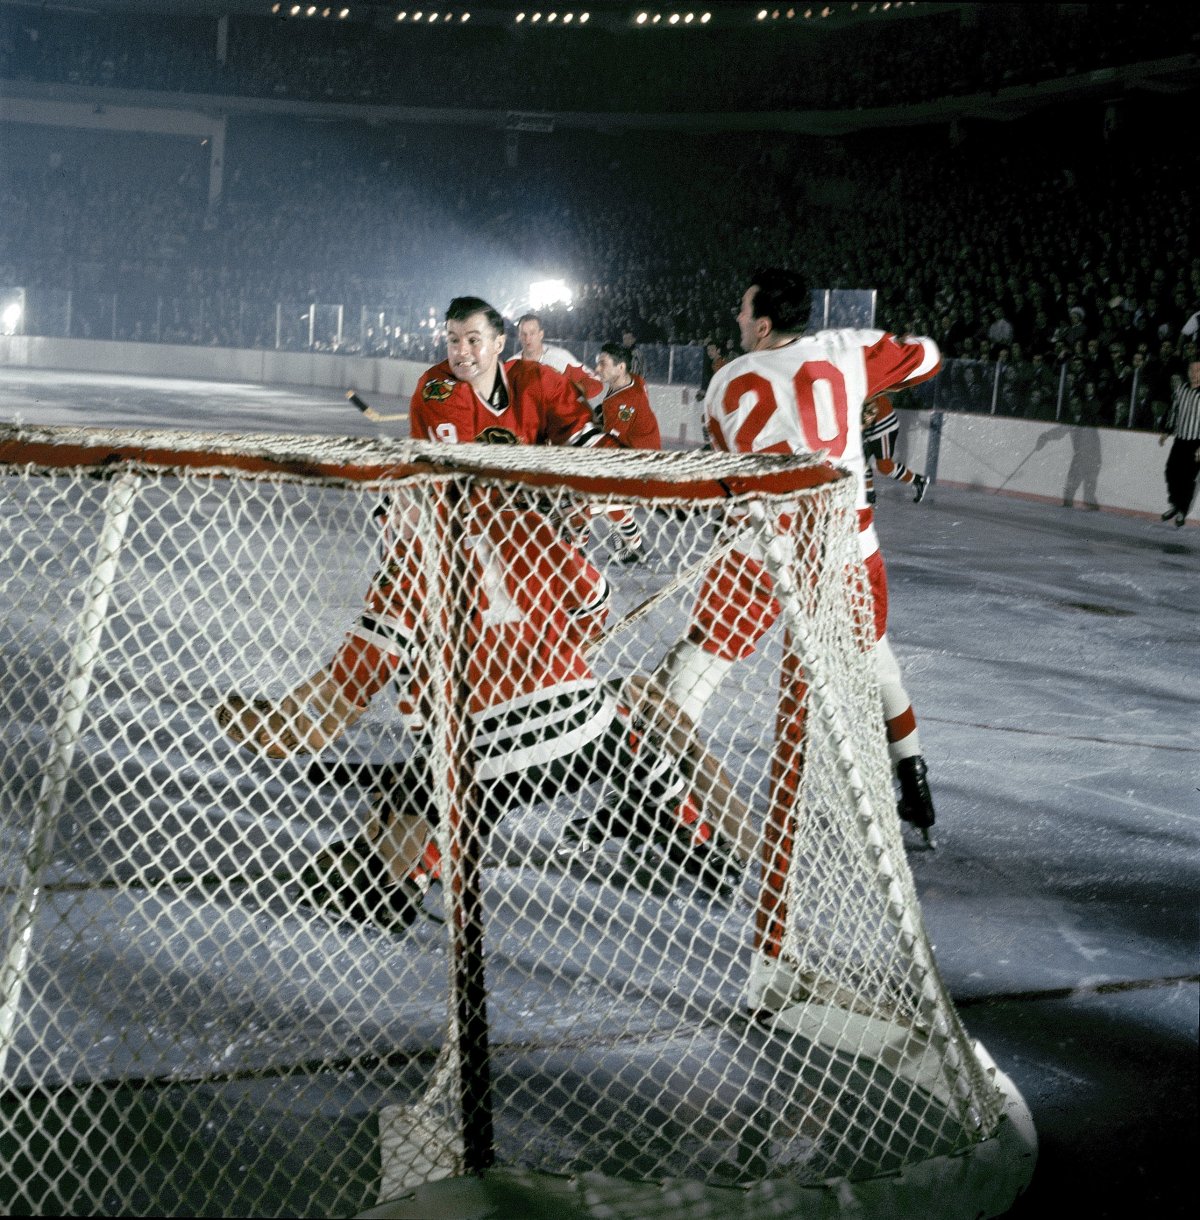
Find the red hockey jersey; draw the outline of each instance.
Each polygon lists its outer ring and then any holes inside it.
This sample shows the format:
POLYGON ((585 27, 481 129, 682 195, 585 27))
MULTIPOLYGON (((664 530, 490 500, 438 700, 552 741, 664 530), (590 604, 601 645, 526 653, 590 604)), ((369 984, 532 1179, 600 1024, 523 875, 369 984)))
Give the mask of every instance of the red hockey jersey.
POLYGON ((410 407, 410 428, 413 438, 463 444, 476 441, 491 429, 524 444, 612 445, 592 419, 588 406, 579 400, 568 380, 547 366, 532 361, 517 360, 500 366, 497 374, 504 378, 509 402, 498 412, 478 395, 470 383, 454 378, 447 360, 424 372, 412 396, 410 407))
POLYGON ((567 378, 583 398, 592 401, 603 394, 604 386, 595 373, 564 348, 552 345, 545 345, 537 362, 552 368, 567 378))
MULTIPOLYGON (((605 577, 537 512, 491 508, 483 502, 467 525, 463 543, 470 556, 469 613, 464 641, 471 739, 477 758, 477 778, 491 778, 573 753, 602 733, 613 718, 614 703, 600 693, 584 648, 602 629, 607 615, 609 590, 605 577)), ((335 658, 330 672, 350 699, 361 706, 395 677, 402 689, 401 706, 413 728, 420 729, 432 718, 430 700, 447 695, 434 689, 419 660, 442 630, 435 620, 420 524, 408 509, 394 503, 388 507, 384 560, 370 586, 363 614, 335 658)))
POLYGON ((639 376, 633 374, 633 383, 606 396, 601 406, 603 417, 602 421, 605 432, 628 447, 644 449, 661 449, 661 435, 659 425, 650 403, 644 380, 639 376))

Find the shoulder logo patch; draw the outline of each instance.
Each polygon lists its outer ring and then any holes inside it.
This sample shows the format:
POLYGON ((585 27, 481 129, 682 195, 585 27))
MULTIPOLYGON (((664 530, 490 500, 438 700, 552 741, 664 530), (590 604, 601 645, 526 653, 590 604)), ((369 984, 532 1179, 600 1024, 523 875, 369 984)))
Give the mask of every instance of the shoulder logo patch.
POLYGON ((628 422, 633 419, 635 413, 634 406, 627 404, 621 404, 618 408, 617 414, 619 419, 623 422, 628 422))
POLYGON ((442 402, 449 398, 453 390, 452 384, 446 380, 433 379, 424 386, 422 393, 423 400, 428 401, 442 402))

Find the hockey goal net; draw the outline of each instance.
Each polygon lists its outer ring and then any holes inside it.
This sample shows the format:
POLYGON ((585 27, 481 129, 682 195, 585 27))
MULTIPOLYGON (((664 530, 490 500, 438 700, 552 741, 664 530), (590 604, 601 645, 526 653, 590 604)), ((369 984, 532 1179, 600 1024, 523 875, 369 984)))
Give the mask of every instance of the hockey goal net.
POLYGON ((608 453, 190 433, 1 428, 0 821, 5 946, 0 985, 0 1200, 10 1214, 353 1215, 459 1175, 522 1174, 587 1214, 648 1215, 639 1188, 720 1202, 721 1215, 824 1215, 838 1202, 879 1214, 1000 1214, 1029 1180, 1034 1140, 1022 1099, 963 1028, 937 974, 905 857, 869 653, 872 619, 857 549, 849 478, 813 461, 694 453, 608 453), (760 594, 753 642, 693 724, 648 677, 696 622, 697 606, 750 582, 760 594), (398 863, 322 873, 344 843, 372 844, 416 809, 430 840, 405 880, 405 917, 346 891, 393 883, 398 863), (379 688, 319 688, 346 641, 387 665, 379 688), (574 721, 548 727, 547 673, 574 721), (535 789, 496 781, 505 770, 551 777, 535 789))

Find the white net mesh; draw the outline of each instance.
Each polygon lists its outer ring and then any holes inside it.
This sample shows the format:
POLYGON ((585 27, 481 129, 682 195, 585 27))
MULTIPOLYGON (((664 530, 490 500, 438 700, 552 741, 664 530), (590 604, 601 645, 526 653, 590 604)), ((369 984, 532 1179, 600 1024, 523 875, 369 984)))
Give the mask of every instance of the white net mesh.
POLYGON ((517 449, 0 429, 3 540, 0 717, 5 942, 0 1006, 0 1197, 10 1213, 350 1215, 412 1186, 492 1163, 543 1172, 727 1184, 874 1178, 969 1149, 994 1135, 1004 1106, 938 982, 902 848, 869 649, 872 634, 849 485, 795 459, 517 449), (645 679, 707 613, 752 640, 693 725, 645 679))

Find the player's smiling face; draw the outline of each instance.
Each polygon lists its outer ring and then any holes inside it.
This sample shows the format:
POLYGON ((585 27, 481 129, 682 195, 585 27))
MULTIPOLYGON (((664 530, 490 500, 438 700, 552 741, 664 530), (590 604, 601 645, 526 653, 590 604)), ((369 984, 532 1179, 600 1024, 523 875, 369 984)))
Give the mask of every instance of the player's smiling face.
POLYGON ((447 337, 448 359, 452 372, 456 378, 474 383, 485 379, 490 380, 504 345, 503 335, 496 334, 483 313, 475 313, 460 321, 447 321, 447 337))

